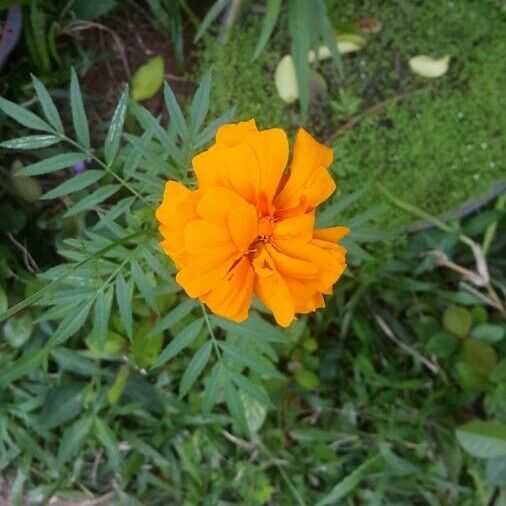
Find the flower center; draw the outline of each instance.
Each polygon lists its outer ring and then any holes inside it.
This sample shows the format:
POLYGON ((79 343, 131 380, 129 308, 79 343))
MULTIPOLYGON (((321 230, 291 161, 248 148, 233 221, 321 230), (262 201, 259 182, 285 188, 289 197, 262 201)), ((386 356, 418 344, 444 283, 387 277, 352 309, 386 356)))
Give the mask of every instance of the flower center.
POLYGON ((268 242, 270 239, 273 233, 275 225, 275 221, 273 216, 266 216, 261 218, 260 219, 258 225, 258 232, 257 241, 268 242))

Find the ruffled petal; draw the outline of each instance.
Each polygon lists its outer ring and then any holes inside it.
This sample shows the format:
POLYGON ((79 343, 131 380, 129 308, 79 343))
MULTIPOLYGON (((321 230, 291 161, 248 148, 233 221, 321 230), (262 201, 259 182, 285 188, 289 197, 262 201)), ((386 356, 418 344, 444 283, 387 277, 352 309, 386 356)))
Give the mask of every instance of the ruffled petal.
POLYGON ((293 157, 288 180, 283 188, 275 199, 275 204, 278 209, 287 209, 299 207, 301 199, 305 197, 307 210, 311 211, 332 194, 336 186, 334 181, 329 173, 328 168, 332 162, 333 154, 331 149, 318 142, 307 132, 301 128, 298 132, 295 144, 293 157))
POLYGON ((223 279, 216 283, 213 289, 203 297, 203 300, 214 313, 239 323, 245 320, 248 316, 253 291, 254 279, 254 271, 248 258, 242 258, 232 268, 223 279))
POLYGON ((253 263, 256 275, 255 280, 255 293, 259 298, 272 312, 278 324, 284 327, 288 327, 295 317, 295 310, 292 298, 283 278, 277 271, 272 260, 264 247, 263 247, 255 258, 253 263))

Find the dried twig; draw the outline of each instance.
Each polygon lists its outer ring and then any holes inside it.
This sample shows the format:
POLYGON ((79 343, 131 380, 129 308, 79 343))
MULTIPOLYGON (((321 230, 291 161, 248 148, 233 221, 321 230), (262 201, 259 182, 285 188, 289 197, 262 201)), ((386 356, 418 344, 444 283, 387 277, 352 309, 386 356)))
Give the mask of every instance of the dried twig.
POLYGON ((424 87, 410 90, 399 94, 391 98, 382 101, 370 107, 361 113, 350 118, 325 140, 325 144, 329 145, 337 138, 352 128, 357 124, 369 116, 384 109, 389 103, 397 103, 403 101, 417 93, 428 88, 424 87))
POLYGON ((435 375, 440 375, 446 384, 447 380, 444 374, 438 365, 427 358, 415 349, 411 347, 397 337, 381 316, 375 313, 372 315, 379 326, 386 336, 404 351, 421 362, 421 363, 435 375))

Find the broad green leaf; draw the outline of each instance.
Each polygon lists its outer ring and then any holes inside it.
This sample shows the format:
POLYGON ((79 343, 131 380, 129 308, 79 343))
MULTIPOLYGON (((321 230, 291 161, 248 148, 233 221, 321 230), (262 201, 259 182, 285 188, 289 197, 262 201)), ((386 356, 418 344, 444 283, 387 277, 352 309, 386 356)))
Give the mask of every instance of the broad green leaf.
POLYGON ((42 192, 42 188, 39 182, 34 177, 19 176, 20 172, 23 166, 20 161, 16 161, 12 164, 10 173, 11 175, 11 180, 10 182, 12 190, 24 200, 28 202, 35 202, 40 199, 42 192))
POLYGON ((133 330, 132 307, 132 286, 126 282, 122 274, 120 272, 117 276, 115 284, 116 297, 121 320, 124 330, 131 341, 133 338, 133 330))
POLYGON ((106 172, 99 170, 88 170, 78 175, 70 176, 69 179, 58 186, 42 195, 42 199, 52 199, 64 196, 83 189, 93 184, 105 176, 106 172))
POLYGON ((368 459, 336 485, 329 494, 325 496, 318 502, 316 506, 320 506, 335 505, 340 503, 341 499, 354 490, 360 483, 382 460, 381 456, 377 455, 368 459))
POLYGON ((195 138, 201 127, 207 115, 209 108, 209 100, 211 85, 211 73, 209 70, 203 77, 195 94, 191 105, 190 120, 190 131, 193 139, 195 138))
POLYGON ((74 68, 71 69, 70 94, 70 98, 72 118, 75 133, 78 141, 84 148, 89 149, 90 147, 90 140, 89 127, 87 118, 84 107, 78 79, 74 68))
POLYGON ((464 425, 460 426, 456 431, 457 438, 462 447, 473 456, 481 458, 492 458, 506 456, 506 424, 494 421, 488 421, 474 420, 464 425))
POLYGON ((295 379, 298 385, 307 390, 314 390, 318 388, 320 383, 318 376, 314 373, 312 371, 303 369, 295 373, 295 379))
POLYGON ((81 412, 83 405, 82 394, 85 384, 81 383, 70 382, 58 386, 48 391, 44 401, 44 408, 40 418, 41 422, 46 429, 52 429, 64 424, 75 417, 81 412))
POLYGON ((30 129, 53 132, 53 128, 48 124, 30 111, 0 96, 0 110, 20 124, 30 129))
POLYGON ((93 421, 92 417, 87 416, 79 419, 70 426, 64 431, 58 451, 58 459, 61 463, 65 463, 71 460, 78 451, 82 445, 84 440, 90 432, 93 421))
POLYGON ((202 372, 209 360, 212 348, 212 342, 207 340, 193 356, 185 371, 181 380, 179 391, 179 397, 181 398, 186 395, 202 372))
POLYGON ((501 456, 503 457, 499 457, 488 459, 486 465, 486 471, 487 481, 489 485, 497 487, 502 487, 506 486, 506 456, 501 456))
POLYGON ((462 357, 464 362, 480 373, 488 377, 494 368, 498 361, 497 354, 493 347, 485 343, 484 343, 470 339, 465 339, 462 350, 462 357))
POLYGON ((164 84, 164 97, 167 110, 169 114, 169 119, 170 123, 174 126, 179 136, 185 139, 188 137, 188 127, 184 119, 181 109, 173 92, 173 91, 166 81, 164 84))
POLYGON ((135 326, 134 332, 134 336, 131 348, 131 355, 136 365, 141 368, 147 368, 152 366, 159 354, 163 341, 163 334, 148 335, 152 323, 148 320, 144 320, 143 322, 135 326))
POLYGON ((68 209, 64 216, 68 217, 76 215, 84 211, 87 211, 93 208, 108 198, 109 198, 121 189, 121 185, 117 184, 110 184, 101 186, 92 193, 78 202, 68 209))
POLYGON ((72 167, 73 165, 86 159, 86 155, 78 152, 67 153, 59 154, 24 167, 17 171, 17 175, 22 176, 35 176, 49 173, 66 168, 72 167))
POLYGON ((94 434, 99 443, 102 445, 106 452, 108 458, 108 462, 115 473, 120 475, 121 469, 121 457, 119 451, 119 446, 114 431, 102 420, 98 418, 95 418, 94 423, 94 434))
POLYGON ((50 146, 61 141, 59 137, 52 135, 47 134, 47 135, 42 134, 40 135, 34 135, 22 137, 1 142, 0 147, 7 149, 20 150, 30 150, 42 148, 50 146))
POLYGON ((158 55, 150 59, 146 64, 142 65, 137 69, 132 78, 132 97, 134 101, 140 101, 145 100, 151 97, 160 90, 164 81, 164 70, 165 64, 162 56, 158 55))
POLYGON ((249 368, 256 373, 270 377, 282 378, 282 375, 275 369, 271 366, 266 364, 263 360, 247 351, 239 348, 234 345, 220 341, 219 345, 222 350, 233 359, 238 362, 249 368))
POLYGON ((163 365, 174 357, 193 342, 199 334, 203 326, 204 320, 201 318, 194 321, 188 326, 183 329, 180 333, 175 336, 158 357, 152 367, 159 367, 163 365))
POLYGON ((449 332, 459 337, 463 338, 467 336, 470 330, 472 319, 471 313, 466 309, 462 307, 454 305, 449 305, 446 309, 443 315, 443 327, 449 332))
POLYGON ((45 86, 44 86, 42 82, 33 75, 31 77, 38 99, 43 111, 44 115, 49 123, 53 126, 56 131, 63 133, 64 131, 62 122, 57 109, 45 86))
POLYGON ((502 359, 501 359, 494 368, 491 374, 490 375, 490 379, 495 382, 498 383, 502 382, 506 382, 506 357, 502 359))
POLYGON ((155 311, 157 311, 158 307, 153 288, 145 273, 140 266, 136 260, 131 260, 131 268, 132 276, 135 282, 139 289, 142 296, 149 306, 155 311))
POLYGON ((127 85, 120 98, 110 123, 104 146, 104 151, 105 159, 108 165, 111 166, 117 154, 121 138, 128 102, 129 93, 127 85))
POLYGON ((265 422, 267 411, 264 403, 260 402, 255 398, 250 396, 243 390, 239 389, 239 396, 244 409, 245 418, 250 433, 257 433, 265 422))
POLYGON ((281 0, 267 0, 266 7, 266 11, 264 15, 261 32, 257 42, 252 61, 256 60, 268 42, 278 20, 281 8, 281 0))
POLYGON ((479 324, 473 328, 470 335, 472 339, 486 343, 492 344, 496 343, 500 341, 504 338, 505 330, 503 326, 495 324, 483 323, 479 324))
POLYGON ((224 379, 224 399, 232 419, 240 432, 247 434, 249 430, 247 423, 243 404, 236 388, 229 377, 225 374, 224 379))
POLYGON ((452 354, 457 348, 458 343, 457 338, 453 335, 449 333, 445 332, 439 332, 431 337, 425 345, 425 348, 428 353, 438 358, 443 358, 448 356, 452 354))
POLYGON ((72 312, 63 319, 50 339, 48 343, 52 346, 60 344, 67 340, 71 336, 77 332, 85 323, 91 308, 92 304, 91 302, 87 302, 82 308, 75 312, 72 312))

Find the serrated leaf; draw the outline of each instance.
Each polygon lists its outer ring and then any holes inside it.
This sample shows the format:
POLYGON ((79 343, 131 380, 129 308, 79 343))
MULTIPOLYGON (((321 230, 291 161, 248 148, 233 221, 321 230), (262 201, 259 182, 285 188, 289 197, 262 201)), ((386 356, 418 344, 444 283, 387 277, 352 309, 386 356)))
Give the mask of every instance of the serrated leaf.
POLYGON ((64 131, 62 122, 57 109, 45 86, 43 84, 38 78, 33 75, 31 77, 38 99, 43 111, 44 115, 49 123, 53 126, 56 131, 63 133, 64 131))
POLYGON ((98 373, 100 369, 95 363, 82 356, 77 352, 64 347, 59 347, 51 350, 51 355, 58 364, 61 371, 66 370, 79 375, 88 376, 92 376, 98 373))
POLYGON ((104 146, 104 151, 105 159, 108 165, 111 166, 117 154, 121 138, 128 103, 129 91, 128 93, 128 85, 123 92, 120 98, 112 118, 110 124, 104 146))
POLYGON ((28 376, 33 371, 39 367, 46 354, 45 350, 41 350, 35 353, 31 352, 26 354, 19 358, 8 366, 0 369, 0 386, 4 387, 22 377, 28 376))
POLYGON ((171 341, 158 357, 153 365, 154 368, 159 367, 163 365, 174 357, 193 342, 199 334, 203 326, 204 321, 201 317, 200 319, 193 321, 190 325, 186 327, 178 334, 171 341))
POLYGON ((219 345, 222 350, 232 358, 260 375, 264 375, 269 377, 282 378, 282 375, 275 369, 271 366, 267 365, 257 357, 248 352, 237 347, 227 342, 220 341, 219 345))
POLYGON ((204 18, 200 24, 199 28, 195 36, 194 40, 198 41, 207 30, 212 22, 214 21, 225 8, 229 4, 230 0, 218 0, 208 9, 204 18))
POLYGON ((173 125, 178 135, 184 139, 188 138, 188 128, 184 119, 181 109, 173 92, 166 81, 164 84, 164 98, 167 110, 169 114, 169 118, 171 125, 173 125))
POLYGON ((224 375, 224 399, 232 419, 240 432, 248 434, 248 427, 245 415, 244 406, 241 400, 238 392, 228 375, 224 375))
POLYGON ((492 458, 506 456, 506 424, 494 421, 488 421, 474 420, 459 427, 456 432, 457 438, 462 447, 473 456, 481 458, 492 458))
POLYGON ((44 408, 40 417, 40 421, 45 428, 49 430, 64 424, 78 415, 82 409, 83 404, 82 399, 82 394, 85 384, 81 383, 70 382, 49 390, 44 400, 44 408))
POLYGON ((90 147, 90 140, 89 127, 87 118, 84 107, 78 79, 75 71, 72 67, 71 71, 70 92, 70 98, 72 118, 75 134, 76 132, 77 139, 80 144, 88 150, 90 147))
POLYGON ((267 394, 263 389, 263 388, 252 381, 242 374, 238 373, 234 371, 227 371, 231 378, 238 387, 253 399, 257 401, 262 405, 266 407, 273 407, 273 405, 267 394))
POLYGON ((49 340, 49 345, 54 346, 62 343, 79 330, 84 324, 87 318, 91 308, 91 302, 89 302, 76 312, 73 312, 69 314, 61 321, 56 330, 49 340))
POLYGON ((57 171, 65 168, 69 168, 75 164, 81 162, 86 159, 86 155, 78 152, 72 152, 70 153, 65 153, 56 155, 24 167, 17 171, 17 175, 22 176, 33 176, 45 174, 57 171))
POLYGON ((121 189, 121 185, 117 184, 108 184, 98 188, 91 194, 81 200, 68 209, 64 216, 66 217, 70 217, 93 208, 108 198, 109 198, 121 189))
POLYGON ((100 170, 87 170, 79 175, 71 176, 69 179, 58 186, 42 195, 41 199, 52 199, 61 197, 75 192, 84 189, 100 180, 106 173, 100 170))
POLYGON ((47 134, 48 135, 34 135, 22 137, 1 142, 0 147, 7 149, 20 150, 29 150, 42 148, 50 146, 55 144, 61 141, 61 138, 56 136, 47 134))
POLYGON ((256 60, 266 45, 273 31, 279 17, 281 6, 281 0, 267 0, 266 6, 266 10, 262 24, 261 32, 257 42, 252 61, 256 60))
POLYGON ((152 286, 148 280, 144 272, 136 260, 131 260, 131 268, 132 276, 136 284, 139 289, 142 296, 147 303, 154 311, 158 311, 158 306, 152 286))
POLYGON ((112 429, 102 420, 98 418, 95 418, 94 423, 94 435, 105 450, 108 458, 108 461, 111 467, 116 474, 120 474, 121 470, 121 458, 116 437, 112 429))
POLYGON ((181 398, 186 395, 202 372, 209 360, 212 348, 212 342, 207 340, 193 356, 185 371, 181 380, 179 391, 179 397, 181 398))
POLYGON ((117 276, 115 285, 116 295, 121 321, 125 331, 131 341, 133 338, 133 330, 132 307, 132 294, 131 285, 127 284, 122 274, 120 272, 117 276))
POLYGON ((0 96, 0 110, 20 124, 28 128, 36 130, 40 130, 49 132, 53 132, 53 128, 47 123, 30 111, 0 96))
POLYGON ((164 80, 164 70, 165 64, 162 56, 158 55, 150 59, 146 64, 142 65, 137 69, 132 78, 132 97, 134 101, 140 101, 145 100, 153 96, 162 87, 164 80))
POLYGON ((58 451, 58 459, 61 463, 65 463, 71 460, 81 447, 84 440, 89 433, 91 429, 93 421, 91 417, 87 416, 76 421, 64 431, 58 451))
POLYGON ((207 380, 203 395, 203 401, 202 408, 205 413, 208 413, 216 403, 218 399, 218 395, 223 381, 224 370, 221 362, 217 362, 213 368, 207 380))
POLYGON ((209 108, 209 101, 211 85, 211 73, 209 70, 203 77, 195 94, 191 105, 190 122, 190 130, 192 138, 195 138, 203 123, 207 115, 209 108))
POLYGON ((105 344, 109 323, 113 294, 112 288, 105 292, 100 288, 97 293, 94 309, 93 332, 93 337, 99 346, 99 347, 105 344))

